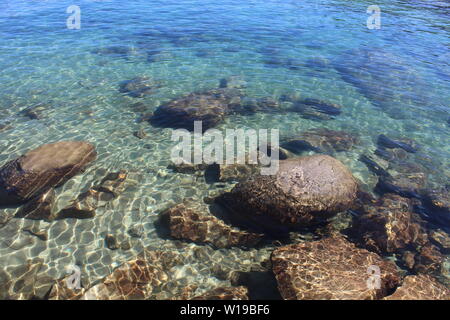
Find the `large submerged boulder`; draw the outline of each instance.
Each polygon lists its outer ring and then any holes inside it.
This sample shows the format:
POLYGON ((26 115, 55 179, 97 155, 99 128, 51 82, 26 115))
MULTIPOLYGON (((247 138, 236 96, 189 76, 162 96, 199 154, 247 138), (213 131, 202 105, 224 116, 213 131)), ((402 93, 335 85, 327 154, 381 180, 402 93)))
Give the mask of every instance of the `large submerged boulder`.
POLYGON ((145 250, 134 259, 128 261, 116 269, 99 283, 87 289, 80 298, 82 300, 142 300, 154 298, 153 294, 162 288, 170 278, 171 273, 169 270, 181 262, 176 254, 169 252, 145 250))
POLYGON ((162 215, 169 227, 171 236, 178 239, 183 239, 193 241, 199 243, 208 243, 213 245, 218 248, 225 248, 235 246, 242 246, 251 247, 255 245, 262 239, 263 235, 240 230, 227 224, 222 220, 210 213, 209 208, 205 205, 199 205, 192 202, 186 201, 165 211, 162 215))
POLYGON ((0 169, 0 205, 16 205, 26 202, 56 186, 61 185, 87 167, 90 163, 96 159, 97 154, 93 145, 86 142, 76 141, 62 141, 57 143, 46 144, 38 148, 28 152, 17 159, 9 162, 0 169))
POLYGON ((220 123, 225 117, 229 113, 238 105, 241 103, 241 93, 239 89, 225 88, 220 88, 198 93, 192 93, 186 96, 172 100, 169 102, 158 107, 150 119, 151 124, 158 127, 179 128, 183 128, 192 131, 194 130, 194 121, 202 121, 202 127, 203 131, 213 127, 220 123))
POLYGON ((314 155, 284 160, 279 162, 279 171, 274 175, 258 175, 237 184, 232 191, 217 198, 218 202, 229 210, 233 219, 251 228, 262 229, 267 232, 287 232, 289 227, 308 227, 325 221, 337 213, 349 209, 356 199, 357 183, 349 170, 339 161, 327 155, 314 155))
POLYGON ((179 255, 173 252, 146 249, 135 257, 118 267, 110 274, 98 282, 86 288, 83 283, 79 283, 80 287, 74 287, 70 276, 57 280, 52 287, 47 298, 53 300, 135 300, 156 299, 157 295, 167 284, 173 274, 172 268, 181 264, 181 259, 179 255))
POLYGON ((279 290, 283 298, 287 300, 310 300, 329 299, 348 300, 353 299, 362 300, 383 298, 401 282, 395 264, 384 260, 376 254, 359 248, 341 236, 332 236, 318 241, 306 242, 287 246, 276 249, 272 254, 271 258, 273 266, 273 271, 277 280, 279 290), (379 268, 379 281, 371 281, 373 276, 372 271, 379 268))
POLYGON ((444 260, 439 248, 444 252, 446 247, 440 244, 441 240, 445 241, 442 236, 444 233, 439 235, 434 233, 427 234, 426 226, 420 215, 414 211, 421 202, 416 199, 408 199, 395 194, 386 194, 374 203, 364 205, 360 210, 360 214, 353 218, 353 224, 350 233, 359 244, 369 250, 382 254, 391 253, 401 256, 401 260, 405 267, 412 271, 419 273, 438 274, 441 270, 444 260), (435 246, 433 242, 437 244, 440 247, 435 246))
POLYGON ((355 235, 365 247, 373 251, 381 253, 391 252, 397 252, 410 246, 415 247, 422 246, 428 242, 428 237, 419 217, 413 210, 412 204, 410 200, 394 194, 386 194, 374 204, 365 206, 362 214, 354 218, 352 230, 355 235))

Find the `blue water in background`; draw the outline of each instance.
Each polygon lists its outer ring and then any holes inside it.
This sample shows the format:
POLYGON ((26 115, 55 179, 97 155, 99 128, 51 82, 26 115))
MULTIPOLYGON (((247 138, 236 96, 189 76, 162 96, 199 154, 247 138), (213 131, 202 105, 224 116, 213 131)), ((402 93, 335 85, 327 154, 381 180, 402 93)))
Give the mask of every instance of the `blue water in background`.
MULTIPOLYGON (((369 30, 366 25, 368 1, 303 1, 279 0, 217 1, 151 0, 121 1, 3 1, 0 5, 0 124, 8 124, 10 128, 0 132, 0 164, 44 143, 68 139, 86 140, 95 144, 99 154, 98 161, 86 174, 66 184, 57 195, 62 202, 70 200, 99 176, 97 169, 115 170, 124 169, 135 172, 136 186, 124 199, 114 204, 91 221, 59 221, 45 226, 49 231, 49 242, 35 242, 16 251, 6 244, 0 247, 0 266, 17 266, 36 256, 45 257, 48 275, 60 278, 66 265, 82 261, 90 279, 100 278, 144 247, 162 247, 153 223, 161 209, 189 197, 200 199, 214 191, 214 187, 200 181, 185 181, 182 175, 166 171, 170 158, 170 129, 152 128, 149 123, 139 123, 140 114, 130 106, 142 101, 151 113, 159 105, 183 94, 218 87, 220 79, 238 74, 248 82, 247 95, 251 97, 271 97, 277 99, 286 94, 296 94, 302 97, 319 99, 343 106, 343 113, 333 120, 321 122, 303 118, 297 114, 259 114, 251 116, 230 115, 218 128, 279 128, 282 138, 313 128, 320 127, 351 132, 360 135, 361 144, 356 150, 336 156, 361 180, 372 188, 376 179, 358 159, 359 155, 376 149, 376 137, 380 134, 412 138, 420 145, 430 168, 430 180, 436 187, 448 183, 450 175, 449 159, 450 61, 450 4, 445 1, 376 1, 381 10, 381 30, 369 30), (395 88, 386 96, 377 96, 378 87, 359 89, 352 73, 342 74, 340 67, 364 73, 366 65, 358 68, 358 57, 350 52, 377 52, 381 50, 396 60, 373 65, 380 87, 395 88), (146 235, 130 253, 112 252, 102 247, 103 236, 107 232, 124 232, 134 224, 142 224, 146 235), (138 76, 148 76, 163 84, 153 95, 133 99, 119 92, 119 83, 138 76), (67 7, 74 4, 81 7, 81 30, 71 30, 66 27, 67 7), (20 112, 36 104, 45 104, 44 118, 31 120, 20 112), (143 127, 149 136, 143 142, 131 134, 143 127), (99 54, 95 50, 113 47, 122 48, 114 54, 99 54), (401 82, 394 79, 411 74, 417 80, 401 82), (396 61, 402 61, 400 71, 395 68, 396 61)), ((199 283, 202 276, 193 272, 199 283)))

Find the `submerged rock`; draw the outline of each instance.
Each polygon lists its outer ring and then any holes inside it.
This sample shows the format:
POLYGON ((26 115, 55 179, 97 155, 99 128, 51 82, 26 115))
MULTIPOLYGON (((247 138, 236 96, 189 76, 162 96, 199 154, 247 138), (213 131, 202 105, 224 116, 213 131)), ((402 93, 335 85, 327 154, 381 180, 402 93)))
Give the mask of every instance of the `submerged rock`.
POLYGON ((450 300, 450 290, 446 287, 440 283, 434 278, 430 276, 426 275, 410 275, 405 277, 403 281, 401 286, 391 295, 384 298, 384 300, 450 300))
POLYGON ((113 56, 123 58, 127 58, 135 51, 133 48, 125 46, 121 46, 117 45, 118 46, 112 46, 94 49, 92 53, 100 55, 113 56))
POLYGON ((374 154, 379 157, 387 161, 392 162, 401 162, 407 160, 408 156, 408 152, 407 152, 403 149, 398 148, 392 149, 387 149, 380 147, 375 150, 374 154))
POLYGON ((259 155, 262 155, 268 157, 273 157, 274 153, 278 152, 278 159, 281 160, 285 160, 289 158, 293 158, 297 156, 296 155, 288 150, 282 147, 278 146, 271 146, 270 144, 264 149, 266 150, 258 148, 259 155))
POLYGON ((133 135, 138 138, 140 139, 144 139, 147 135, 145 131, 142 129, 139 130, 134 132, 133 135))
POLYGON ((299 153, 303 151, 310 151, 310 150, 318 152, 330 153, 344 151, 348 151, 353 148, 354 145, 358 143, 358 138, 351 134, 341 131, 330 130, 325 128, 318 128, 302 133, 297 137, 288 139, 287 141, 282 143, 282 147, 291 151, 299 153))
POLYGON ((23 231, 26 232, 27 232, 32 235, 37 237, 38 238, 43 241, 47 241, 48 239, 48 235, 46 231, 44 230, 37 230, 33 228, 24 228, 23 231))
POLYGON ((450 236, 449 234, 442 230, 434 230, 430 232, 430 237, 433 241, 435 243, 440 247, 441 251, 445 254, 450 254, 450 236))
POLYGON ((144 250, 145 251, 132 260, 128 261, 116 269, 99 283, 86 290, 80 298, 82 300, 144 300, 152 298, 152 294, 156 291, 160 291, 171 277, 170 269, 174 266, 181 263, 176 254, 169 252, 144 250))
POLYGON ((379 253, 396 252, 409 246, 417 247, 425 244, 428 240, 427 234, 421 223, 420 219, 416 214, 412 212, 412 205, 409 199, 403 198, 394 194, 386 194, 373 205, 365 206, 364 213, 354 218, 352 228, 352 232, 366 248, 379 253))
POLYGON ((285 67, 291 70, 297 70, 304 69, 305 64, 304 63, 302 60, 295 58, 290 57, 285 59, 284 66, 285 67))
POLYGON ((94 217, 97 206, 98 191, 90 189, 78 196, 77 200, 73 200, 72 204, 58 212, 56 216, 56 219, 74 218, 79 219, 85 219, 94 217))
POLYGON ((121 82, 119 91, 133 97, 142 97, 146 95, 153 94, 156 88, 159 88, 161 85, 147 77, 136 77, 136 78, 129 80, 121 82))
POLYGON ((40 120, 44 118, 44 113, 47 109, 48 106, 44 104, 39 104, 26 108, 25 109, 21 111, 21 114, 27 117, 32 120, 40 120))
POLYGON ((156 127, 183 128, 192 131, 194 130, 194 121, 202 121, 202 130, 204 131, 215 126, 224 120, 225 116, 231 112, 231 110, 241 103, 241 92, 237 89, 220 88, 222 89, 215 89, 200 93, 192 93, 188 95, 171 101, 158 107, 151 118, 150 123, 156 127))
POLYGON ((113 235, 109 234, 108 233, 105 237, 105 243, 107 248, 111 250, 116 250, 120 248, 120 246, 117 240, 113 235))
POLYGON ((278 101, 270 97, 265 97, 263 98, 253 99, 246 98, 248 99, 243 99, 242 103, 233 107, 233 112, 238 114, 245 115, 251 115, 259 112, 270 113, 276 113, 281 111, 281 107, 278 101))
POLYGON ((263 235, 240 230, 228 225, 223 221, 211 214, 207 206, 200 206, 193 203, 186 202, 178 205, 167 210, 161 216, 167 221, 170 231, 171 236, 178 239, 183 239, 193 241, 199 243, 208 243, 213 245, 218 248, 226 248, 234 246, 240 246, 253 247, 262 239, 263 235))
POLYGON ((51 221, 55 218, 54 214, 55 196, 55 192, 53 188, 31 200, 19 209, 15 217, 19 218, 23 218, 37 220, 42 220, 51 221))
POLYGON ((341 236, 334 236, 317 241, 307 242, 287 246, 276 249, 272 254, 271 258, 273 266, 273 271, 277 280, 279 290, 283 298, 287 300, 306 300, 331 299, 348 300, 353 299, 362 300, 382 298, 398 285, 400 280, 395 264, 384 260, 376 254, 359 248, 341 236), (370 269, 375 267, 380 269, 380 279, 379 288, 375 285, 371 286, 370 269))
POLYGON ((292 106, 291 111, 298 112, 307 115, 307 116, 316 113, 322 113, 331 116, 335 116, 340 114, 342 107, 339 105, 323 101, 316 99, 308 98, 306 99, 294 100, 294 105, 292 106))
POLYGON ((315 156, 302 157, 279 161, 279 171, 274 175, 262 175, 251 178, 237 184, 232 191, 221 196, 217 200, 220 204, 229 209, 234 219, 246 225, 250 228, 262 229, 268 232, 286 232, 289 227, 308 227, 325 221, 337 213, 349 209, 356 199, 357 184, 351 173, 341 162, 327 155, 313 155, 315 156))
POLYGON ((430 219, 436 222, 442 226, 442 227, 449 228, 450 222, 450 188, 447 186, 437 190, 432 190, 424 192, 424 203, 428 209, 430 219))
MULTIPOLYGON (((325 121, 334 119, 334 117, 324 113, 318 111, 312 108, 305 108, 301 110, 301 114, 303 118, 316 121, 325 121)), ((298 112, 298 109, 297 111, 294 112, 298 112)))
POLYGON ((43 193, 47 192, 50 188, 61 185, 74 176, 86 168, 91 162, 95 160, 97 155, 94 146, 86 142, 74 141, 63 141, 58 143, 47 144, 28 152, 17 159, 9 162, 0 169, 0 205, 16 205, 26 202, 43 193))
POLYGON ((170 163, 172 164, 168 165, 168 169, 172 170, 175 172, 189 174, 195 174, 195 173, 203 171, 207 169, 208 165, 204 163, 199 164, 185 163, 178 163, 180 164, 170 163))
POLYGON ((324 70, 330 67, 331 66, 331 62, 330 60, 326 58, 321 56, 316 56, 318 57, 313 57, 306 60, 305 65, 308 68, 314 69, 320 71, 324 70))
POLYGON ((144 231, 142 226, 133 226, 135 227, 131 227, 127 232, 130 237, 135 238, 142 238, 144 231))
POLYGON ((360 155, 359 160, 365 164, 368 168, 370 171, 379 176, 389 177, 390 175, 387 170, 388 170, 389 164, 384 161, 380 162, 381 161, 375 161, 372 157, 362 154, 364 155, 360 155))
POLYGON ((123 251, 130 250, 132 245, 130 241, 127 240, 123 242, 120 245, 120 249, 125 250, 123 251))
POLYGON ((283 57, 274 55, 270 55, 270 56, 265 57, 263 61, 266 67, 271 68, 278 68, 287 66, 287 59, 283 57))
POLYGON ((220 88, 242 89, 246 88, 247 86, 247 82, 244 80, 243 80, 241 76, 238 76, 234 75, 236 76, 231 76, 220 80, 220 88))
POLYGON ((128 173, 122 169, 121 171, 109 174, 97 185, 91 188, 85 192, 79 195, 77 199, 73 201, 70 205, 62 209, 56 216, 57 219, 72 218, 76 218, 80 219, 91 218, 95 216, 96 208, 104 206, 108 202, 118 197, 125 189, 125 183, 128 173))
POLYGON ((205 176, 207 175, 211 181, 218 182, 231 182, 242 181, 260 174, 263 167, 267 167, 267 165, 263 165, 263 157, 269 158, 272 161, 281 160, 285 160, 291 157, 295 157, 296 156, 284 148, 278 147, 273 147, 267 144, 267 147, 263 149, 258 149, 256 153, 246 154, 244 161, 239 162, 238 159, 234 159, 233 163, 229 164, 224 163, 220 164, 213 164, 208 166, 205 172, 205 176), (278 154, 278 159, 274 158, 276 153, 278 154))
POLYGON ((221 182, 234 181, 241 181, 245 180, 250 177, 255 175, 259 175, 261 168, 261 166, 257 164, 223 164, 217 165, 218 175, 217 180, 221 182))
POLYGON ((402 139, 406 141, 405 142, 398 140, 393 140, 382 134, 378 136, 377 144, 381 147, 391 149, 398 148, 402 149, 410 153, 414 153, 417 152, 417 147, 414 142, 408 139, 402 139))
POLYGON ((70 276, 68 276, 63 278, 56 281, 53 285, 48 295, 47 300, 79 300, 83 295, 86 290, 82 287, 78 288, 68 286, 68 281, 70 280, 70 276))
MULTIPOLYGON (((428 102, 427 86, 421 80, 418 73, 414 70, 410 64, 405 62, 401 57, 380 48, 362 48, 345 52, 334 61, 333 65, 340 74, 343 80, 353 85, 376 106, 381 108, 392 117, 396 119, 410 117, 408 108, 403 108, 398 106, 418 106, 415 110, 419 110, 425 106, 428 102)), ((412 116, 417 117, 417 112, 415 112, 412 116)))
POLYGON ((440 274, 444 261, 443 256, 439 249, 445 252, 445 238, 442 233, 438 236, 432 233, 428 234, 425 223, 418 214, 413 211, 417 209, 417 204, 421 202, 416 199, 407 199, 394 194, 386 194, 375 203, 364 205, 361 214, 353 218, 353 224, 350 230, 350 234, 359 244, 372 251, 379 253, 395 253, 400 257, 404 265, 411 271, 430 274, 440 274), (439 245, 439 248, 432 244, 430 240, 439 245), (440 245, 443 239, 444 246, 440 245))
POLYGON ((402 161, 390 162, 375 156, 361 155, 359 160, 366 164, 369 169, 379 177, 376 187, 376 191, 381 194, 390 193, 395 193, 407 198, 421 198, 421 195, 426 189, 428 181, 428 177, 425 169, 420 165, 414 163, 402 161))
POLYGON ((349 230, 351 235, 359 244, 372 251, 379 253, 395 253, 400 257, 403 264, 411 271, 420 273, 439 274, 443 264, 443 257, 438 248, 429 241, 434 241, 445 253, 445 245, 441 247, 440 242, 445 239, 442 233, 438 236, 432 233, 428 234, 425 223, 418 214, 414 212, 417 205, 420 201, 416 199, 409 199, 401 197, 395 194, 386 194, 374 203, 364 205, 359 214, 353 218, 353 225, 349 230))
POLYGON ((248 289, 242 285, 238 287, 222 287, 211 290, 204 293, 189 300, 249 300, 248 293, 248 289))
POLYGON ((131 249, 132 244, 129 240, 129 237, 128 239, 121 235, 116 236, 115 234, 106 234, 105 239, 105 247, 111 250, 119 250, 117 249, 127 250, 131 249))
POLYGON ((418 273, 431 274, 439 274, 441 270, 444 259, 443 255, 440 252, 438 248, 430 243, 419 249, 417 254, 415 256, 415 261, 414 265, 413 270, 418 273))
POLYGON ((416 253, 409 251, 404 251, 401 257, 401 260, 404 265, 409 269, 412 270, 414 266, 415 260, 414 262, 415 254, 416 253))
POLYGON ((176 265, 180 264, 180 259, 176 254, 169 252, 144 250, 141 254, 117 268, 109 275, 100 281, 99 283, 87 288, 70 288, 67 281, 68 277, 63 278, 57 281, 53 286, 48 297, 51 300, 141 300, 154 298, 154 291, 160 291, 169 279, 171 274, 170 269, 176 265))
POLYGON ((4 123, 0 123, 0 132, 2 132, 8 130, 12 128, 11 124, 8 122, 2 122, 4 123))
POLYGON ((264 62, 267 67, 274 68, 286 68, 292 70, 298 70, 304 68, 304 64, 305 65, 303 61, 295 58, 283 55, 281 55, 278 53, 271 53, 273 54, 269 54, 264 58, 264 62))
POLYGON ((420 274, 433 274, 439 276, 443 275, 444 269, 444 257, 439 250, 440 249, 429 242, 421 247, 414 249, 414 251, 404 251, 401 257, 401 262, 412 272, 420 274))
POLYGON ((396 193, 405 197, 421 198, 420 194, 427 188, 427 176, 423 169, 414 165, 410 166, 406 163, 402 163, 395 167, 390 166, 388 173, 389 175, 381 175, 375 189, 381 194, 388 193, 396 193))

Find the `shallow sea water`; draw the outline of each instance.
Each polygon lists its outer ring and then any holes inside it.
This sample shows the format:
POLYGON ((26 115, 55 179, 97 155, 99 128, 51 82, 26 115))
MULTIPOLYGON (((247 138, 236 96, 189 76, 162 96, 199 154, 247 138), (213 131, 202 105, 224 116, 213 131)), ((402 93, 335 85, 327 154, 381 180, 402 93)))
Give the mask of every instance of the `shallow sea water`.
MULTIPOLYGON (((126 191, 118 198, 97 210, 96 217, 87 220, 67 219, 50 223, 13 219, 0 230, 0 268, 10 276, 21 272, 19 267, 36 258, 43 259, 44 266, 39 272, 55 279, 65 276, 69 265, 81 265, 85 285, 100 279, 145 248, 177 250, 185 254, 189 263, 179 270, 178 277, 187 283, 196 283, 201 291, 226 283, 211 275, 212 262, 243 271, 269 258, 270 248, 246 250, 238 249, 214 250, 210 247, 179 243, 161 235, 155 224, 161 211, 187 198, 201 199, 232 187, 232 183, 208 184, 203 177, 175 173, 166 167, 170 164, 171 130, 152 127, 148 122, 138 122, 142 114, 133 109, 133 103, 144 102, 148 112, 154 111, 160 104, 187 93, 218 87, 220 79, 239 74, 247 83, 246 95, 253 98, 270 97, 277 99, 286 94, 296 94, 303 98, 315 98, 344 106, 342 114, 329 121, 308 120, 295 113, 236 115, 230 116, 216 128, 223 130, 230 128, 278 128, 282 139, 313 128, 322 127, 356 133, 362 142, 351 151, 336 154, 369 189, 375 187, 376 178, 358 158, 361 154, 375 151, 377 135, 408 137, 421 145, 422 163, 429 165, 431 184, 441 186, 449 182, 450 41, 450 4, 444 1, 377 1, 382 13, 381 30, 369 30, 366 26, 368 2, 362 1, 274 1, 270 0, 178 1, 76 1, 81 9, 81 30, 70 30, 66 28, 67 8, 73 1, 4 1, 0 3, 0 125, 8 123, 10 127, 0 132, 0 165, 44 143, 70 139, 89 141, 97 147, 98 159, 84 174, 75 177, 57 190, 59 208, 63 207, 109 172, 124 169, 129 172, 126 191), (332 68, 343 61, 339 59, 347 50, 362 49, 370 51, 382 48, 408 64, 408 70, 422 81, 397 88, 399 92, 393 92, 388 107, 381 108, 332 68), (119 82, 144 75, 161 82, 161 88, 143 98, 133 98, 119 92, 119 82), (103 239, 107 233, 132 242, 131 250, 108 250, 103 239), (31 120, 23 115, 23 109, 37 104, 44 104, 43 118, 31 120), (49 241, 42 241, 21 231, 30 224, 48 232, 49 241), (95 50, 115 46, 128 48, 129 54, 97 54, 95 50), (142 238, 130 238, 127 231, 133 227, 142 229, 142 238), (141 140, 132 134, 142 128, 148 136, 141 140), (401 97, 411 95, 413 103, 405 104, 401 97), (192 253, 201 249, 206 253, 200 257, 192 253), (326 62, 312 64, 313 59, 326 62)), ((13 216, 15 209, 2 209, 0 215, 13 216)), ((393 70, 379 69, 386 74, 393 70)))

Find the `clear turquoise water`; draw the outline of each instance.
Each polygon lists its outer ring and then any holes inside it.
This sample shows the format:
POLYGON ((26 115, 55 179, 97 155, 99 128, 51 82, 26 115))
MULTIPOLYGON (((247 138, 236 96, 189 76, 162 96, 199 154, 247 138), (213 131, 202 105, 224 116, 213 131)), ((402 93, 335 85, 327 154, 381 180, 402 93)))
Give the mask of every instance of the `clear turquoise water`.
MULTIPOLYGON (((335 156, 350 167, 355 176, 372 188, 377 180, 358 159, 359 155, 376 149, 376 137, 380 134, 409 137, 421 145, 422 162, 429 167, 431 184, 439 186, 449 182, 449 169, 450 47, 450 4, 444 1, 377 1, 382 13, 381 30, 368 30, 366 24, 368 3, 364 1, 273 1, 269 0, 179 1, 76 1, 81 8, 81 30, 66 29, 67 8, 73 1, 37 1, 3 0, 0 5, 0 124, 9 123, 10 128, 0 132, 0 164, 44 143, 68 139, 86 140, 95 144, 99 154, 98 160, 86 173, 73 179, 58 190, 58 207, 62 208, 81 191, 87 189, 108 170, 127 169, 133 183, 122 196, 97 212, 97 216, 90 220, 66 220, 49 223, 12 219, 0 232, 0 266, 9 274, 31 259, 41 258, 45 261, 41 273, 57 279, 66 274, 66 266, 74 264, 82 265, 85 283, 97 280, 146 247, 182 250, 188 256, 200 247, 210 259, 192 257, 189 264, 180 269, 179 279, 194 280, 205 290, 222 282, 211 276, 210 266, 212 261, 243 269, 267 257, 270 250, 214 250, 192 244, 183 249, 177 249, 174 241, 160 238, 154 224, 160 211, 186 197, 200 199, 221 189, 200 179, 170 171, 171 129, 152 128, 147 122, 139 123, 140 113, 130 107, 137 102, 145 102, 149 113, 162 103, 186 93, 217 87, 220 79, 238 74, 248 82, 247 95, 251 97, 274 97, 295 93, 303 97, 317 98, 342 105, 343 113, 331 121, 310 121, 294 113, 230 116, 217 128, 279 128, 282 138, 313 128, 321 127, 358 133, 362 144, 350 152, 339 153, 335 156), (414 83, 398 83, 382 106, 344 79, 334 67, 352 63, 352 57, 343 54, 354 49, 387 51, 408 67, 400 73, 414 74, 414 83), (148 76, 164 84, 155 93, 144 98, 133 98, 119 93, 119 83, 137 76, 148 76), (134 241, 130 251, 112 251, 104 248, 104 234, 111 233, 126 238, 128 229, 137 226, 143 229, 143 237, 134 241), (46 105, 43 120, 30 120, 21 113, 25 108, 41 103, 46 105), (37 228, 48 230, 49 240, 45 242, 21 232, 24 227, 37 224, 37 228), (94 50, 113 46, 128 47, 129 55, 100 55, 94 50), (148 137, 140 141, 131 133, 142 128, 148 137), (310 65, 309 60, 320 58, 326 65, 310 65), (158 52, 150 61, 148 52, 158 52)), ((392 79, 398 73, 382 64, 379 69, 381 79, 392 79)), ((3 209, 2 215, 14 215, 13 209, 3 209)))

